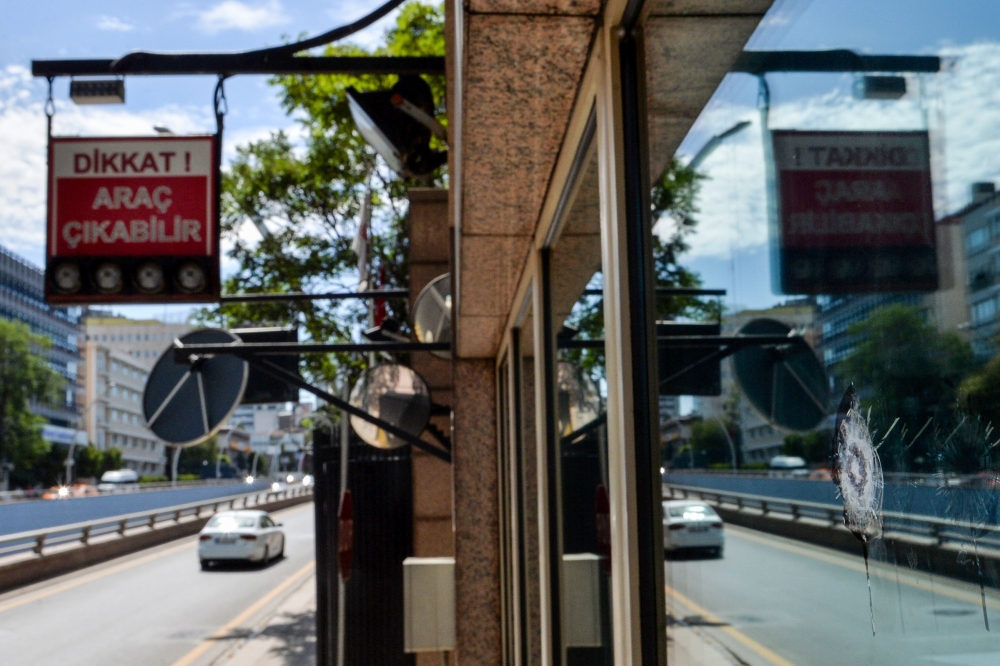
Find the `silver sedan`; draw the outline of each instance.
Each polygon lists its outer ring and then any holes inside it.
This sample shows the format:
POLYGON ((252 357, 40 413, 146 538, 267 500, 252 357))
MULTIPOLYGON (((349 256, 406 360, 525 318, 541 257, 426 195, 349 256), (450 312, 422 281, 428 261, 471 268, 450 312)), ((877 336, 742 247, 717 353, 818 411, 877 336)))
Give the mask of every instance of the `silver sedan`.
POLYGON ((239 560, 264 564, 273 559, 284 556, 285 535, 280 529, 282 523, 277 523, 264 511, 245 510, 220 512, 214 516, 202 530, 199 536, 198 556, 203 570, 209 569, 212 564, 221 561, 230 561, 239 560))

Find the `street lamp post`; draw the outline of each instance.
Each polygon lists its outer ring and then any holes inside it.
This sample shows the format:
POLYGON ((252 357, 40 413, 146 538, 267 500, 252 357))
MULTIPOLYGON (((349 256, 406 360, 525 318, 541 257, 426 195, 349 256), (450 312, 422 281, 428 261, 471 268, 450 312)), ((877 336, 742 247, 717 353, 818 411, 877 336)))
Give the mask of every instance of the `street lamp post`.
MULTIPOLYGON (((70 486, 72 482, 72 470, 75 464, 74 458, 76 442, 74 437, 74 441, 70 443, 69 448, 68 455, 65 461, 65 481, 63 485, 70 486)), ((96 400, 87 406, 80 418, 84 421, 84 427, 88 412, 92 410, 103 402, 96 400)), ((118 386, 117 382, 109 381, 106 386, 103 397, 107 399, 109 393, 112 388, 118 386)))

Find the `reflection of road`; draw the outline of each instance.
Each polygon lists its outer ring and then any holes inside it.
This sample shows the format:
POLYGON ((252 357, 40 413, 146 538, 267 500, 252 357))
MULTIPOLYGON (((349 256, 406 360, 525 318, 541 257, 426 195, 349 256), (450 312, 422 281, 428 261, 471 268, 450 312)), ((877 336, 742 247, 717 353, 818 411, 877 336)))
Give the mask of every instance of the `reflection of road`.
POLYGON ((238 566, 207 572, 200 571, 196 554, 196 536, 94 567, 0 597, 0 664, 11 665, 55 664, 69 666, 204 664, 247 635, 263 613, 310 580, 314 551, 312 503, 273 514, 284 526, 288 542, 286 558, 265 568, 238 566))
POLYGON ((684 623, 748 664, 802 665, 889 664, 944 664, 956 666, 986 666, 1000 663, 1000 592, 987 593, 993 633, 985 631, 978 587, 882 563, 872 564, 876 636, 872 636, 864 562, 860 555, 853 556, 728 525, 725 559, 674 559, 666 563, 667 600, 672 624, 684 623))

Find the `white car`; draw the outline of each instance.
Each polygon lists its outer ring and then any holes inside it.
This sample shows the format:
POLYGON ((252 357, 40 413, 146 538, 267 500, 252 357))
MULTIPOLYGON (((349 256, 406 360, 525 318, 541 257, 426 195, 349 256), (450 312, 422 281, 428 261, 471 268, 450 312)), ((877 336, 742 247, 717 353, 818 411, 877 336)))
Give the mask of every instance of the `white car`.
POLYGON ((264 511, 245 510, 218 512, 200 532, 198 554, 202 569, 207 570, 214 562, 240 560, 251 562, 265 563, 274 558, 279 558, 284 555, 285 535, 280 529, 282 523, 277 523, 264 511))
POLYGON ((672 500, 663 502, 663 537, 664 549, 671 552, 683 549, 707 549, 718 557, 722 556, 724 548, 724 540, 723 521, 710 505, 703 502, 690 500, 672 500))

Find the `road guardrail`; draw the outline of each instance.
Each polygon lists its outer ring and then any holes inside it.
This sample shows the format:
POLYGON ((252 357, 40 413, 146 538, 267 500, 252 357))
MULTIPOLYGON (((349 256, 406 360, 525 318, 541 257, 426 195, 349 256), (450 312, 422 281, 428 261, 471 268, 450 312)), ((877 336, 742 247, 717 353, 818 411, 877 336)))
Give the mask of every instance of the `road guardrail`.
POLYGON ((138 528, 155 529, 164 523, 180 523, 185 519, 209 518, 220 510, 252 508, 278 500, 312 493, 311 487, 294 486, 283 490, 262 489, 258 491, 180 505, 63 525, 0 536, 0 565, 4 557, 28 551, 40 556, 45 554, 47 549, 52 549, 61 545, 78 543, 85 546, 102 537, 114 536, 123 537, 131 530, 138 528))
MULTIPOLYGON (((130 484, 124 484, 113 492, 103 492, 98 495, 87 495, 87 497, 105 496, 121 494, 161 490, 180 489, 229 485, 238 486, 247 483, 243 478, 230 478, 226 479, 206 479, 172 482, 161 482, 130 484)), ((43 493, 50 492, 51 488, 41 488, 26 490, 0 491, 0 503, 19 501, 41 500, 43 493)))
MULTIPOLYGON (((841 531, 849 534, 844 526, 842 506, 702 488, 670 483, 663 483, 663 499, 698 498, 729 514, 742 514, 751 522, 756 518, 766 518, 841 531)), ((1000 550, 1000 525, 980 523, 977 516, 966 519, 943 518, 895 512, 883 512, 883 531, 886 539, 905 541, 923 546, 961 550, 974 548, 1000 550)))

